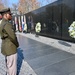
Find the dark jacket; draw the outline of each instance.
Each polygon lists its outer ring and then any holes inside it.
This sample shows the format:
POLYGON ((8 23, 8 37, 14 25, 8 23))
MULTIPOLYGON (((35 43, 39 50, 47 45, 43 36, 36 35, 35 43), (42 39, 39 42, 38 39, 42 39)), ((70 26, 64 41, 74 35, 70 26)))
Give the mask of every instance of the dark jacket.
POLYGON ((19 45, 17 39, 17 38, 13 29, 13 26, 12 25, 8 20, 2 19, 2 21, 0 25, 0 31, 2 42, 1 49, 1 53, 6 56, 8 56, 16 53, 17 52, 17 48, 19 45))

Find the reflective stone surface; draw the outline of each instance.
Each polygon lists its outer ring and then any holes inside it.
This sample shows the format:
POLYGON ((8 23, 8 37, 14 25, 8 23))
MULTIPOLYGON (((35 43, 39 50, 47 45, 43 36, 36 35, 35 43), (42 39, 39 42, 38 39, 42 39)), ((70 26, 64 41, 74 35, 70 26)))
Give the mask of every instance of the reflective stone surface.
POLYGON ((75 21, 75 0, 58 0, 54 2, 47 5, 36 10, 30 12, 26 14, 25 15, 27 19, 27 24, 29 22, 28 19, 29 16, 33 17, 31 18, 33 22, 32 24, 34 25, 34 30, 33 30, 35 33, 35 27, 37 22, 40 22, 41 26, 41 32, 38 34, 45 36, 55 38, 61 39, 69 41, 74 42, 75 40, 71 38, 68 31, 68 27, 72 24, 73 21, 75 21))
POLYGON ((18 35, 18 39, 20 44, 20 50, 21 50, 23 54, 19 56, 22 56, 20 57, 24 59, 24 61, 26 61, 35 72, 37 75, 74 75, 75 73, 75 55, 64 51, 54 47, 47 45, 37 41, 31 39, 26 37, 21 37, 23 36, 18 35))

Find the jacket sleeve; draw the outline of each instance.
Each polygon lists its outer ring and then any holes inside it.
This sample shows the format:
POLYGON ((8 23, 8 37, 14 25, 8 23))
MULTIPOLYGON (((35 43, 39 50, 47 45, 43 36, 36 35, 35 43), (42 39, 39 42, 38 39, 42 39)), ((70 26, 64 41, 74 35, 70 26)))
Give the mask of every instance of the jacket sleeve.
POLYGON ((14 31, 11 23, 7 23, 4 28, 5 32, 6 31, 8 35, 8 37, 12 43, 14 43, 18 48, 19 45, 16 35, 14 31))

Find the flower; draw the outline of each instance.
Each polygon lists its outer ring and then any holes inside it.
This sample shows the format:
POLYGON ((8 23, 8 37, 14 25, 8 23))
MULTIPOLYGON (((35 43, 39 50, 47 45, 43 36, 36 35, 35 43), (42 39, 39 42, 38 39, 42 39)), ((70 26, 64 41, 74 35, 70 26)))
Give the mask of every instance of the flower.
POLYGON ((41 30, 41 23, 39 21, 36 25, 35 29, 38 34, 41 30))
POLYGON ((75 38, 75 21, 70 25, 69 30, 70 37, 75 38))

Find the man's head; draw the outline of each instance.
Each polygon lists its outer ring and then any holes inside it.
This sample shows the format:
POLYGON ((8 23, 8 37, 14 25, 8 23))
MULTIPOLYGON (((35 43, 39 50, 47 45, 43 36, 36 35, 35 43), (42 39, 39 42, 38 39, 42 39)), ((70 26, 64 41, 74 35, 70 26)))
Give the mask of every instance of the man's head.
POLYGON ((2 9, 0 12, 0 13, 3 17, 4 18, 7 20, 11 20, 12 19, 12 15, 10 9, 11 8, 6 8, 8 9, 2 9))

